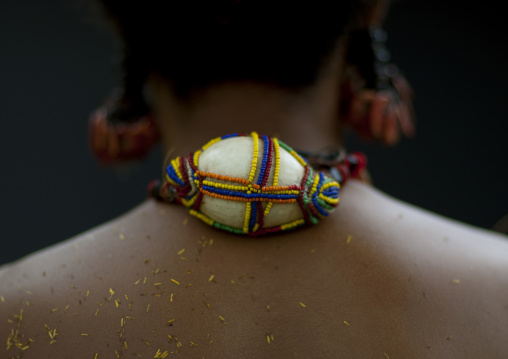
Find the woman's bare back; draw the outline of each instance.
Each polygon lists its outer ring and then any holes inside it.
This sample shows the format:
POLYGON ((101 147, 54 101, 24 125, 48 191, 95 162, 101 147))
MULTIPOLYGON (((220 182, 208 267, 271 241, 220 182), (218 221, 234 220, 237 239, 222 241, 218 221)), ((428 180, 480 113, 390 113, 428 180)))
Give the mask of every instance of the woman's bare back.
POLYGON ((476 357, 501 358, 508 350, 508 243, 505 237, 447 220, 395 200, 359 182, 351 181, 343 190, 340 207, 329 219, 315 227, 271 237, 251 238, 230 235, 213 229, 189 216, 183 208, 148 201, 124 216, 61 244, 6 267, 0 271, 0 337, 8 347, 0 357, 47 358, 105 358, 124 357, 163 358, 177 353, 190 358, 286 357, 361 358, 453 358, 476 357))

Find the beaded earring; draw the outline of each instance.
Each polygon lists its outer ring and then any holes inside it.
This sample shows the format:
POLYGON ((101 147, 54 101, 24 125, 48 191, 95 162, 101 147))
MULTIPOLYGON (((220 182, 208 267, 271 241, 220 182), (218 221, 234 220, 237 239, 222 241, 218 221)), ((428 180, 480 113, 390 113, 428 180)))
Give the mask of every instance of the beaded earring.
POLYGON ((411 137, 415 134, 414 121, 414 114, 412 104, 413 93, 409 85, 394 64, 389 63, 390 55, 385 46, 386 34, 380 27, 369 27, 371 28, 355 30, 351 33, 346 55, 347 63, 344 81, 341 88, 341 95, 343 99, 341 106, 341 120, 366 140, 379 140, 388 145, 393 145, 397 143, 400 137, 400 131, 407 137, 411 137))
POLYGON ((102 164, 108 164, 142 158, 146 155, 159 139, 159 135, 155 121, 145 104, 141 102, 135 105, 124 96, 121 91, 115 91, 105 102, 105 103, 91 114, 89 122, 89 136, 90 146, 94 154, 102 164))

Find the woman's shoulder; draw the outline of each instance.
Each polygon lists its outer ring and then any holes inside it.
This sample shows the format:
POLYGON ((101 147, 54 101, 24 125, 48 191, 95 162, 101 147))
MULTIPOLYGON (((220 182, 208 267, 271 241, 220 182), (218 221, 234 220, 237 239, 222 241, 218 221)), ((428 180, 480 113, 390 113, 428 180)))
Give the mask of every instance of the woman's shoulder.
POLYGON ((504 274, 508 267, 508 236, 459 222, 439 215, 396 199, 372 187, 354 181, 348 189, 352 192, 350 197, 348 191, 344 191, 344 211, 341 215, 342 224, 354 222, 354 230, 364 249, 368 248, 391 260, 394 265, 400 265, 401 269, 419 268, 422 273, 427 274, 429 280, 433 281, 438 278, 432 274, 453 276, 452 284, 467 283, 468 279, 488 275, 490 282, 497 280, 501 283, 508 280, 504 274), (462 271, 465 278, 455 278, 457 271, 462 271))
MULTIPOLYGON (((163 312, 160 305, 173 300, 168 286, 183 287, 185 278, 179 272, 178 279, 174 271, 183 260, 182 244, 174 238, 183 238, 178 229, 187 227, 184 221, 187 215, 178 210, 171 213, 174 207, 161 205, 153 201, 148 201, 124 215, 49 248, 30 255, 16 262, 3 266, 0 270, 0 322, 0 338, 7 343, 6 357, 16 357, 21 354, 25 357, 63 357, 71 353, 79 354, 84 358, 89 358, 119 355, 129 349, 134 353, 156 355, 157 349, 149 346, 154 340, 157 319, 151 314, 163 312), (133 338, 132 330, 153 322, 153 328, 145 334, 133 338)), ((165 321, 163 328, 168 327, 165 321)))
MULTIPOLYGON (((349 275, 354 284, 350 287, 363 288, 363 292, 353 298, 356 302, 371 303, 362 308, 364 314, 369 312, 380 326, 372 332, 373 336, 381 332, 380 327, 385 327, 387 333, 393 333, 396 329, 409 346, 404 357, 415 348, 422 349, 416 357, 433 354, 439 357, 443 353, 436 350, 448 350, 448 357, 461 357, 460 352, 476 353, 480 356, 499 357, 508 347, 504 339, 508 334, 508 275, 508 237, 449 219, 395 199, 374 188, 353 181, 344 188, 341 204, 344 210, 334 223, 339 227, 347 227, 352 236, 348 238, 348 245, 343 245, 348 266, 354 266, 349 275)), ((384 338, 394 344, 396 339, 384 338)))

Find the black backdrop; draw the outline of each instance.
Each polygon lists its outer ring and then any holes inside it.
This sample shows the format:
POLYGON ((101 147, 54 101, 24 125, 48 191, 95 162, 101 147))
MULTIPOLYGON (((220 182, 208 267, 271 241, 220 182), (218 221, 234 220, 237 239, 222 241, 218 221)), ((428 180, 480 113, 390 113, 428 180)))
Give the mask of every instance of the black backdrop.
MULTIPOLYGON (((104 169, 97 165, 87 148, 87 117, 114 86, 115 43, 106 28, 92 24, 94 17, 86 8, 85 1, 26 1, 3 0, 0 5, 0 108, 1 123, 0 166, 0 264, 17 259, 29 253, 65 239, 122 214, 146 198, 146 184, 161 173, 162 154, 157 150, 145 161, 122 168, 104 169)), ((349 148, 363 150, 368 156, 375 185, 390 195, 443 215, 488 229, 508 211, 508 176, 506 156, 508 152, 508 69, 508 33, 498 4, 493 1, 474 2, 474 6, 461 1, 398 1, 392 7, 385 27, 389 36, 388 43, 393 59, 405 73, 416 93, 415 105, 418 119, 418 135, 413 141, 405 140, 395 149, 360 143, 352 136, 348 137, 349 148)))

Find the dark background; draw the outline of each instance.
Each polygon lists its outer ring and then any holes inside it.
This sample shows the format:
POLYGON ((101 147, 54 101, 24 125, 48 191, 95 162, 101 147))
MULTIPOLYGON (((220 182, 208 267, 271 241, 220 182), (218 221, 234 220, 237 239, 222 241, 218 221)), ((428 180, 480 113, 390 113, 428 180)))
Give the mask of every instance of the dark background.
MULTIPOLYGON (((0 5, 0 109, 1 123, 0 160, 0 264, 15 260, 29 253, 70 237, 122 214, 146 198, 146 184, 161 174, 162 154, 157 150, 145 161, 125 167, 110 169, 100 168, 87 149, 87 117, 115 85, 116 44, 105 26, 97 25, 85 2, 67 1, 3 0, 0 5)), ((461 1, 398 1, 392 7, 385 26, 393 61, 402 69, 416 92, 417 136, 413 141, 405 140, 395 149, 360 143, 352 136, 348 137, 349 149, 364 150, 370 161, 369 167, 377 187, 395 197, 445 216, 485 228, 491 228, 508 210, 508 176, 506 156, 508 152, 508 53, 508 33, 499 3, 484 1, 467 5, 461 1)))

